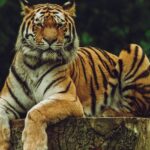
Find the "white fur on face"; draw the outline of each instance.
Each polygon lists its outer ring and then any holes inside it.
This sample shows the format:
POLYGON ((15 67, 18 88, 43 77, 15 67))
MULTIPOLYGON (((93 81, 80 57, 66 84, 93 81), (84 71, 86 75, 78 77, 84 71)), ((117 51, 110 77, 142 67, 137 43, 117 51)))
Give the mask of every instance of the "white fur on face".
POLYGON ((65 23, 65 17, 63 13, 61 12, 57 12, 57 14, 56 12, 54 16, 53 16, 57 24, 61 24, 64 25, 65 23))
MULTIPOLYGON (((68 62, 71 60, 76 56, 76 51, 78 48, 79 44, 78 37, 76 33, 75 27, 74 25, 69 25, 72 24, 66 21, 68 20, 72 20, 73 23, 73 19, 67 19, 67 18, 63 12, 54 9, 46 10, 45 8, 45 15, 43 11, 35 10, 34 19, 34 20, 30 19, 26 22, 26 26, 27 28, 29 21, 30 23, 30 29, 26 30, 26 28, 23 34, 22 35, 20 31, 19 34, 18 39, 16 44, 16 48, 22 50, 24 55, 34 58, 35 60, 39 60, 42 62, 53 61, 51 62, 62 61, 68 62), (64 32, 64 38, 61 42, 57 40, 50 44, 43 38, 40 42, 36 42, 35 38, 36 36, 36 31, 34 34, 33 28, 32 26, 36 24, 38 26, 44 28, 44 23, 46 18, 50 16, 54 19, 54 20, 56 24, 56 28, 61 28, 62 30, 65 29, 64 32), (22 39, 25 39, 25 45, 22 41, 22 39), (75 35, 73 35, 73 30, 75 31, 75 35), (49 12, 47 14, 47 11, 51 11, 49 12), (26 31, 27 33, 27 34, 25 33, 26 31)), ((29 59, 28 64, 30 64, 30 60, 29 59)), ((32 15, 31 18, 33 17, 32 15)))
POLYGON ((42 13, 40 12, 42 11, 40 11, 36 13, 34 19, 34 23, 37 24, 42 24, 43 26, 44 21, 44 17, 42 13))

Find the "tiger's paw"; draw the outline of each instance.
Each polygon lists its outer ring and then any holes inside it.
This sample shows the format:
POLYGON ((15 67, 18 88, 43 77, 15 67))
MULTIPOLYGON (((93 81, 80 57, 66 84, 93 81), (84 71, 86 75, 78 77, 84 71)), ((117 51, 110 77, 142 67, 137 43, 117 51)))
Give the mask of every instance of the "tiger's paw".
POLYGON ((104 110, 102 114, 103 117, 133 117, 133 114, 130 113, 125 111, 117 111, 111 108, 108 108, 104 110))
POLYGON ((45 130, 46 126, 47 125, 42 125, 31 121, 27 121, 25 124, 25 128, 24 128, 22 136, 23 146, 23 150, 48 150, 47 143, 47 135, 45 130))
POLYGON ((5 112, 4 114, 0 112, 0 150, 9 150, 9 146, 10 136, 10 130, 8 118, 9 117, 5 116, 5 112))

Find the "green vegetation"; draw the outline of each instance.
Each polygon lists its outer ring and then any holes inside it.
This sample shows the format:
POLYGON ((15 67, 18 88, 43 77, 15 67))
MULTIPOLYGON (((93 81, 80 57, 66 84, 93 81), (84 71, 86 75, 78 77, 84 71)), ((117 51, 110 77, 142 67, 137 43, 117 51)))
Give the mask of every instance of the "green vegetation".
MULTIPOLYGON (((98 47, 109 50, 113 53, 118 54, 121 48, 125 45, 129 43, 137 43, 141 45, 144 49, 148 56, 150 56, 150 12, 150 1, 146 0, 86 0, 76 0, 77 6, 77 13, 76 22, 77 30, 79 34, 81 46, 93 46, 98 47)), ((20 8, 19 0, 0 0, 0 51, 0 86, 6 77, 14 52, 14 47, 20 23, 21 23, 20 8)), ((29 0, 33 3, 47 2, 62 3, 67 0, 29 0)))
POLYGON ((7 0, 0 0, 0 7, 2 7, 6 4, 7 0))

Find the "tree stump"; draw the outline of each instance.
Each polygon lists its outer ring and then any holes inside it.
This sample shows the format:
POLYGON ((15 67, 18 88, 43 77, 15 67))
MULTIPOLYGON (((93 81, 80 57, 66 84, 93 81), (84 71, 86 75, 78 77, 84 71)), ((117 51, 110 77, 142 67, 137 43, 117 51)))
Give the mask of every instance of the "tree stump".
MULTIPOLYGON (((150 148, 150 119, 142 118, 95 118, 91 117, 93 118, 78 118, 80 119, 73 118, 69 118, 54 125, 49 125, 47 130, 48 138, 48 144, 49 150, 149 150, 150 148)), ((11 122, 11 150, 22 150, 21 135, 24 125, 24 121, 22 120, 16 120, 11 122)))

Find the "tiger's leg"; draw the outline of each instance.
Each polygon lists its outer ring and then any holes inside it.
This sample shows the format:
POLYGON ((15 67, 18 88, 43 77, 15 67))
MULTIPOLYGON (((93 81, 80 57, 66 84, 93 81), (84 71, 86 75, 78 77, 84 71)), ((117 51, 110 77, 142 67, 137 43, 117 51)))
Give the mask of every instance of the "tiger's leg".
POLYGON ((141 47, 135 44, 130 44, 128 47, 122 50, 119 56, 119 59, 111 77, 110 78, 108 83, 105 102, 107 103, 106 105, 108 109, 103 113, 103 116, 109 116, 113 114, 113 116, 149 116, 149 111, 150 105, 148 99, 149 101, 150 95, 150 64, 149 60, 145 54, 144 53, 141 47))
POLYGON ((0 98, 0 150, 9 150, 10 146, 10 128, 9 121, 13 119, 19 118, 19 114, 13 110, 8 106, 7 106, 5 102, 6 102, 5 100, 0 98))
POLYGON ((83 117, 83 115, 84 115, 82 106, 78 98, 78 97, 73 96, 68 94, 56 94, 55 96, 51 96, 48 100, 45 100, 41 102, 35 106, 29 111, 25 120, 25 126, 22 137, 23 144, 24 142, 23 150, 46 150, 48 149, 47 144, 47 137, 46 130, 45 132, 48 123, 55 123, 69 116, 79 117, 83 117))
POLYGON ((9 148, 10 133, 9 119, 7 113, 2 109, 0 109, 0 150, 8 150, 9 148))
POLYGON ((12 104, 12 99, 9 92, 8 91, 8 87, 7 89, 6 82, 0 94, 0 150, 9 150, 10 144, 10 128, 9 121, 11 120, 20 118, 19 113, 18 113, 16 108, 13 106, 15 106, 13 102, 12 104))

